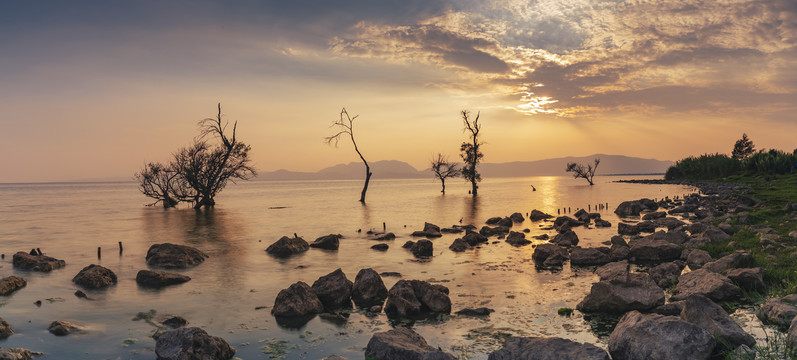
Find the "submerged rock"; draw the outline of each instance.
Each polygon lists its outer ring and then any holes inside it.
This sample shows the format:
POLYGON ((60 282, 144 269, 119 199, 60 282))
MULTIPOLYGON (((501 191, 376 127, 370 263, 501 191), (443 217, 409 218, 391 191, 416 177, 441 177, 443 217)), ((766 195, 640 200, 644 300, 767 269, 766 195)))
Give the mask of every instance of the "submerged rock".
POLYGON ((159 360, 189 360, 198 359, 229 360, 234 356, 235 350, 222 338, 210 335, 202 329, 197 327, 191 327, 189 328, 181 328, 163 332, 156 340, 155 352, 159 360))
POLYGON ((310 286, 303 282, 299 281, 291 285, 289 288, 281 290, 278 294, 271 312, 276 317, 302 317, 319 313, 324 310, 324 306, 316 294, 312 290, 310 286))
POLYGON ((424 317, 436 313, 441 313, 448 314, 451 310, 451 302, 448 295, 449 291, 445 286, 439 285, 434 285, 424 281, 418 280, 400 280, 389 290, 387 300, 384 307, 385 313, 391 317, 398 317, 411 318, 424 317))
POLYGON ((49 332, 56 336, 64 336, 74 332, 82 331, 82 327, 70 322, 66 321, 58 320, 60 321, 55 321, 50 324, 48 328, 49 332))
POLYGON ((389 232, 387 233, 375 238, 375 240, 384 241, 394 240, 396 237, 395 233, 389 232))
POLYGON ((99 265, 91 264, 80 271, 72 280, 75 283, 89 289, 99 289, 108 287, 117 283, 117 277, 115 273, 109 269, 99 265))
POLYGON ((277 257, 287 257, 307 251, 310 246, 303 238, 296 236, 294 238, 290 238, 285 235, 278 240, 270 245, 266 250, 267 253, 277 257))
POLYGON ((389 245, 387 244, 377 244, 370 247, 371 249, 381 251, 385 251, 389 249, 389 245))
POLYGON ((137 273, 136 280, 138 285, 146 287, 159 288, 171 285, 180 284, 191 280, 192 279, 188 276, 176 273, 159 271, 141 270, 137 273))
POLYGON ((209 256, 196 248, 183 245, 179 245, 168 243, 162 244, 155 244, 150 247, 147 253, 146 258, 147 264, 151 266, 166 268, 184 268, 202 263, 209 256))
POLYGON ((311 288, 321 302, 324 306, 325 310, 329 311, 341 308, 351 308, 351 298, 353 283, 347 279, 345 275, 339 267, 331 273, 323 276, 314 282, 311 288))
POLYGON ((431 346, 427 342, 423 337, 412 330, 404 327, 398 327, 387 331, 375 333, 369 341, 365 351, 365 357, 383 360, 455 360, 454 356, 431 346))
POLYGON ((377 305, 381 306, 384 302, 388 295, 388 291, 382 280, 380 275, 372 269, 368 268, 359 271, 352 286, 351 296, 357 306, 363 308, 368 308, 377 305))
POLYGON ((584 344, 561 338, 525 337, 512 337, 507 340, 502 348, 493 352, 489 355, 488 360, 601 360, 610 360, 609 354, 605 350, 601 349, 594 345, 586 343, 584 344))
POLYGON ((15 276, 4 277, 0 282, 0 296, 7 296, 21 288, 27 286, 27 281, 23 278, 15 276))
POLYGON ((702 328, 673 316, 652 315, 644 315, 635 310, 627 313, 622 317, 609 337, 609 352, 614 360, 665 359, 704 360, 709 358, 716 344, 714 337, 702 328))
POLYGON ((65 266, 65 261, 42 255, 33 255, 23 252, 18 252, 13 255, 13 267, 16 268, 26 270, 44 272, 48 272, 65 266))
POLYGON ((10 325, 2 318, 0 318, 0 339, 5 339, 12 335, 13 331, 10 325))
POLYGON ((338 250, 340 242, 340 240, 343 236, 339 234, 329 234, 320 237, 316 239, 313 243, 309 244, 309 248, 310 247, 328 250, 338 250))
POLYGON ((472 246, 467 242, 461 238, 458 238, 454 240, 454 241, 449 247, 449 249, 455 252, 463 252, 467 250, 472 249, 472 246))

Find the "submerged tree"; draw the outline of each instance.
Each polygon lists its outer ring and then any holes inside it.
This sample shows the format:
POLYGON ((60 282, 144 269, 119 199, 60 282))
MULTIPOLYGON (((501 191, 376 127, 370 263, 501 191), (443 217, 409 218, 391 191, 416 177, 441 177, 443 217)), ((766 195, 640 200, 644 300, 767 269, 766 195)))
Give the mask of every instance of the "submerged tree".
POLYGON ((449 162, 446 156, 439 153, 438 152, 436 160, 434 157, 431 161, 431 168, 436 178, 441 179, 442 187, 441 193, 445 193, 445 182, 446 178, 453 177, 457 177, 461 175, 461 171, 456 163, 449 162))
POLYGON ((340 119, 334 122, 330 127, 334 127, 338 129, 338 132, 334 135, 325 138, 325 142, 328 144, 333 144, 337 147, 340 136, 349 135, 355 150, 365 166, 366 172, 366 176, 363 188, 361 193, 360 202, 365 203, 366 192, 372 175, 369 165, 359 150, 354 137, 353 128, 353 121, 360 115, 356 115, 351 118, 344 107, 340 114, 340 119))
POLYGON ((752 141, 748 137, 744 132, 743 137, 736 141, 732 153, 732 158, 741 160, 749 157, 755 153, 755 147, 752 141))
POLYGON ((215 206, 215 196, 231 181, 238 179, 247 180, 256 174, 248 154, 251 148, 236 139, 237 120, 234 124, 230 135, 227 131, 228 123, 222 120, 221 107, 219 103, 217 117, 199 121, 200 135, 191 146, 178 150, 169 164, 149 163, 141 172, 134 174, 139 183, 139 189, 145 195, 156 200, 151 206, 160 202, 164 208, 173 207, 180 202, 190 202, 195 209, 215 206), (206 138, 210 136, 215 138, 219 143, 214 144, 206 138))
POLYGON ((591 186, 594 185, 593 180, 594 175, 597 168, 600 162, 600 158, 594 158, 594 166, 589 164, 585 167, 583 164, 569 163, 567 165, 566 172, 573 172, 574 178, 582 178, 586 179, 591 186))
POLYGON ((468 132, 469 142, 463 142, 460 149, 461 153, 460 155, 465 163, 461 171, 462 176, 471 183, 472 187, 471 194, 476 196, 478 187, 477 183, 481 181, 481 177, 477 170, 477 166, 483 156, 480 147, 484 144, 479 141, 479 133, 482 125, 478 122, 480 114, 479 112, 476 117, 472 122, 469 118, 470 112, 464 109, 461 113, 463 119, 464 131, 468 132))

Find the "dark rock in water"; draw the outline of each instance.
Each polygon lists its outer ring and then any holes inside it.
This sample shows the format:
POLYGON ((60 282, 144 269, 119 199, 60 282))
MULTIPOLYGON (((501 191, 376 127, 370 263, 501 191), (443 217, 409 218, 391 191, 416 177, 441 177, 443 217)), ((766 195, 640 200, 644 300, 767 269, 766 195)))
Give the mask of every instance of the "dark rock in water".
POLYGON ((441 313, 448 314, 451 310, 451 302, 448 295, 449 291, 445 286, 439 285, 432 285, 427 282, 418 280, 400 280, 389 290, 387 300, 384 307, 385 313, 390 317, 414 318, 421 317, 436 313, 441 313))
POLYGON ((713 261, 710 255, 707 251, 700 249, 695 249, 690 251, 688 256, 686 260, 688 265, 692 270, 696 270, 701 268, 707 263, 713 261))
POLYGON ((374 359, 385 360, 455 360, 456 357, 431 346, 427 342, 423 337, 412 330, 404 327, 399 327, 383 332, 374 333, 367 345, 365 352, 365 357, 374 359))
POLYGON ((555 219, 554 224, 554 228, 559 232, 565 232, 573 227, 586 225, 582 222, 567 216, 560 216, 555 219))
POLYGON ((278 294, 271 312, 276 317, 301 317, 319 313, 323 311, 324 307, 317 295, 313 292, 310 286, 303 282, 299 281, 291 285, 289 288, 281 290, 278 294))
POLYGON ((76 290, 74 294, 75 296, 79 298, 88 299, 88 297, 86 293, 81 290, 76 290))
POLYGON ((639 201, 624 201, 615 209, 614 213, 621 217, 635 217, 640 215, 644 208, 639 201))
POLYGON ((427 237, 438 237, 442 236, 442 235, 440 231, 440 227, 434 224, 432 224, 427 222, 424 224, 424 228, 423 230, 427 237))
POLYGON ((462 239, 466 242, 471 246, 475 246, 481 243, 484 243, 488 242, 488 238, 482 235, 477 232, 468 230, 466 234, 462 239))
POLYGON ((505 217, 498 222, 497 225, 501 227, 511 227, 514 225, 514 221, 508 217, 505 217))
POLYGON ((663 290, 652 280, 648 274, 640 273, 629 273, 595 283, 593 283, 589 294, 577 305, 577 309, 586 312, 621 313, 633 310, 649 310, 664 304, 665 298, 663 290))
POLYGON ((640 233, 640 229, 635 225, 628 224, 624 223, 620 222, 622 223, 618 223, 618 234, 623 235, 636 235, 640 233))
POLYGON ((596 219, 595 222, 595 227, 611 227, 611 222, 601 219, 596 219))
POLYGON ((577 247, 572 249, 570 256, 570 262, 571 266, 586 266, 603 265, 609 263, 610 259, 608 255, 610 248, 581 248, 577 247))
POLYGON ((535 209, 533 210, 532 210, 529 216, 529 220, 533 221, 537 221, 547 219, 553 218, 554 216, 545 213, 535 209))
POLYGON ((586 343, 584 344, 561 338, 525 337, 511 337, 506 342, 502 348, 493 352, 489 355, 488 360, 516 360, 520 359, 525 360, 610 360, 609 354, 605 350, 601 349, 594 345, 586 343))
POLYGON ((656 212, 645 214, 642 218, 642 220, 654 220, 662 218, 665 218, 667 215, 667 213, 663 211, 658 211, 660 212, 656 212))
POLYGON ((219 337, 209 335, 203 329, 195 327, 181 328, 163 332, 156 340, 155 352, 159 360, 176 360, 201 359, 228 360, 233 358, 235 351, 225 340, 219 337))
POLYGON ((490 309, 485 307, 481 307, 479 308, 467 308, 454 312, 458 315, 473 316, 489 316, 489 314, 495 311, 494 309, 490 309))
POLYGON ((458 238, 454 240, 454 241, 449 247, 449 249, 455 252, 463 252, 467 250, 472 249, 472 246, 470 245, 464 240, 460 238, 458 238))
POLYGON ((487 226, 483 226, 480 230, 479 233, 485 237, 494 236, 504 235, 509 233, 510 229, 509 227, 501 226, 497 226, 493 228, 487 226))
POLYGON ((35 354, 29 350, 21 348, 0 348, 0 359, 5 360, 32 360, 34 355, 38 355, 39 353, 35 354))
POLYGON ((556 235, 551 241, 551 243, 554 243, 560 246, 568 247, 577 245, 579 242, 579 238, 573 230, 568 229, 556 235))
MULTIPOLYGON (((383 272, 379 274, 384 277, 402 277, 402 275, 398 272, 383 272)), ((356 284, 356 281, 355 282, 356 284)))
POLYGON ((443 233, 461 233, 466 230, 464 228, 458 227, 454 226, 456 227, 448 228, 441 228, 440 232, 443 233))
POLYGON ((702 328, 673 316, 652 315, 644 315, 636 311, 631 311, 623 316, 609 337, 609 352, 614 360, 661 359, 688 359, 703 360, 709 358, 716 344, 714 337, 702 328))
POLYGON ((171 285, 180 284, 191 280, 192 279, 188 276, 176 273, 157 271, 141 270, 137 273, 136 280, 138 285, 146 287, 159 288, 171 285))
POLYGON ((685 264, 679 260, 658 265, 649 269, 648 272, 651 277, 662 289, 666 289, 675 284, 676 284, 685 264))
POLYGON ((375 238, 375 240, 385 241, 388 240, 394 240, 396 237, 394 233, 390 232, 385 234, 384 234, 381 236, 375 238))
POLYGON ((509 216, 509 217, 512 221, 516 223, 520 223, 524 221, 525 220, 523 215, 521 213, 517 212, 514 213, 509 216))
POLYGON ((699 269, 680 276, 678 284, 675 289, 672 300, 681 300, 685 299, 690 295, 696 294, 705 296, 714 301, 720 302, 737 299, 741 294, 740 289, 728 278, 721 274, 710 272, 704 269, 699 269))
POLYGON ((159 320, 160 323, 170 328, 175 329, 186 326, 188 322, 185 318, 175 315, 168 315, 159 320))
POLYGON ((384 251, 388 250, 389 246, 388 244, 378 244, 371 246, 371 249, 380 251, 384 251))
POLYGON ((619 276, 623 276, 629 273, 629 265, 628 261, 621 261, 617 262, 611 262, 599 267, 595 270, 595 274, 599 276, 600 280, 608 280, 615 277, 619 276))
POLYGON ((486 224, 490 225, 494 225, 498 223, 498 222, 502 220, 502 217, 490 217, 486 222, 486 224))
POLYGON ((329 235, 322 236, 316 239, 313 243, 309 244, 309 248, 310 247, 328 250, 338 250, 339 248, 340 239, 343 237, 339 234, 327 234, 329 235))
POLYGON ((412 247, 415 243, 414 241, 408 240, 402 245, 402 249, 403 248, 407 249, 412 247))
POLYGON ((0 318, 0 339, 5 339, 12 335, 13 331, 9 324, 2 318, 0 318))
POLYGON ((541 234, 543 235, 532 236, 532 238, 539 240, 547 240, 549 239, 549 235, 547 234, 541 234))
MULTIPOLYGON (((373 269, 368 268, 359 270, 352 287, 351 296, 357 306, 363 308, 368 308, 377 305, 381 306, 387 297, 388 291, 381 278, 373 269)), ((396 273, 395 274, 400 277, 400 274, 396 273)))
POLYGON ((351 308, 351 299, 353 283, 345 276, 340 267, 331 273, 323 276, 316 280, 311 287, 312 290, 324 306, 325 310, 329 311, 341 308, 351 308))
POLYGON ((775 298, 767 300, 756 313, 757 317, 764 323, 778 326, 782 328, 789 326, 796 317, 797 319, 797 294, 791 294, 781 298, 775 298))
POLYGON ((412 237, 425 237, 427 236, 426 232, 422 231, 418 230, 420 231, 415 231, 412 233, 411 234, 412 237))
POLYGON ((75 283, 89 289, 99 289, 108 287, 117 283, 117 275, 112 271, 102 266, 92 264, 82 269, 72 280, 75 283))
POLYGON ((155 244, 150 247, 146 256, 147 265, 165 268, 184 268, 202 263, 208 256, 203 252, 195 248, 187 246, 168 243, 162 244, 155 244))
POLYGON ((299 237, 290 238, 286 236, 284 236, 272 244, 266 249, 266 252, 277 257, 286 257, 308 251, 310 246, 303 238, 299 237))
POLYGON ((11 276, 0 279, 0 296, 7 296, 21 288, 27 286, 27 281, 20 277, 14 276, 11 276))
POLYGON ((66 321, 59 321, 61 320, 52 322, 48 328, 49 332, 56 336, 64 336, 74 332, 82 331, 82 327, 70 322, 66 321))
POLYGON ((565 260, 569 259, 569 255, 566 249, 555 244, 541 244, 536 247, 532 255, 532 258, 536 266, 542 268, 550 268, 561 267, 565 260))
POLYGON ((725 275, 741 288, 747 291, 756 291, 760 292, 764 290, 764 279, 765 272, 761 267, 752 268, 730 269, 726 271, 725 275))
POLYGON ((65 261, 56 259, 48 256, 38 255, 33 255, 23 252, 18 252, 13 255, 13 267, 19 269, 43 272, 48 272, 65 266, 65 261))
POLYGON ((630 241, 630 257, 633 262, 642 263, 658 263, 680 259, 682 250, 679 246, 662 240, 653 240, 639 239, 630 241))
POLYGON ((415 257, 429 257, 433 256, 433 244, 431 241, 423 239, 418 241, 410 247, 410 251, 412 252, 415 257))
POLYGON ((336 312, 332 313, 320 313, 319 318, 328 322, 339 325, 343 325, 347 323, 349 319, 349 313, 345 312, 336 312))
POLYGON ((531 241, 527 240, 524 233, 520 232, 511 231, 508 236, 507 236, 505 241, 511 245, 517 247, 527 245, 531 243, 531 241))
POLYGON ((611 237, 610 241, 613 246, 615 245, 620 246, 629 247, 628 243, 625 240, 622 236, 616 235, 611 237))
POLYGON ((756 342, 754 338, 743 330, 728 314, 723 308, 704 296, 698 295, 691 295, 684 300, 684 305, 680 317, 684 320, 700 327, 716 337, 723 344, 728 346, 728 349, 733 349, 741 345, 755 346, 756 342))

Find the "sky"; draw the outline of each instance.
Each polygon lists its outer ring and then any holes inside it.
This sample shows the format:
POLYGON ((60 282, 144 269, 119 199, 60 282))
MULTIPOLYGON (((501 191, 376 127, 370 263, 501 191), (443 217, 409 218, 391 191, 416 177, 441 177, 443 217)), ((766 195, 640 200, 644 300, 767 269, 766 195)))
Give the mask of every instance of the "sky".
POLYGON ((706 153, 730 153, 735 141, 746 132, 758 148, 793 150, 797 145, 797 2, 791 0, 710 1, 696 0, 647 1, 579 0, 538 1, 414 0, 271 1, 241 0, 41 1, 7 0, 0 3, 0 182, 57 181, 87 179, 130 179, 146 162, 167 161, 174 151, 191 143, 198 134, 197 121, 216 115, 218 102, 222 104, 224 119, 238 122, 238 139, 248 144, 258 171, 288 170, 309 171, 359 160, 350 143, 341 142, 337 148, 323 143, 342 108, 359 117, 353 123, 358 146, 368 161, 400 160, 425 169, 434 154, 444 153, 454 160, 465 137, 460 112, 465 109, 481 116, 484 161, 496 163, 604 153, 670 160, 706 153))

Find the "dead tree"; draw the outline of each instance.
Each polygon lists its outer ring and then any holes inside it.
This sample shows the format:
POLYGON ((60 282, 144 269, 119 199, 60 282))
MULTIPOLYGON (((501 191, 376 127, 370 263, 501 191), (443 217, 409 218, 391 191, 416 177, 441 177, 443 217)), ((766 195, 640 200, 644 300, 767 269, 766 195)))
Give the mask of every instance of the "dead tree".
POLYGON ((179 173, 169 165, 164 165, 160 163, 148 163, 143 170, 135 174, 134 177, 139 183, 139 190, 146 196, 156 200, 147 206, 153 206, 159 203, 165 208, 175 207, 179 201, 175 195, 175 188, 180 186, 179 173))
POLYGON ((478 187, 477 183, 481 181, 481 177, 477 170, 477 166, 483 156, 480 148, 483 144, 478 138, 481 126, 478 122, 480 114, 478 112, 476 118, 471 122, 469 118, 470 112, 464 109, 461 113, 463 119, 464 131, 469 133, 469 142, 463 142, 460 149, 461 153, 460 155, 465 163, 461 171, 462 176, 472 184, 472 195, 476 196, 478 187))
POLYGON ((434 157, 431 161, 431 168, 435 176, 440 180, 442 184, 442 188, 441 192, 445 194, 445 182, 446 178, 453 177, 457 177, 461 175, 461 171, 456 163, 452 163, 448 161, 447 157, 439 153, 438 152, 436 160, 434 157))
POLYGON ((597 168, 600 162, 600 158, 594 158, 594 166, 589 164, 585 167, 583 164, 569 163, 567 165, 566 172, 572 172, 575 179, 576 178, 582 178, 586 179, 591 186, 594 185, 593 180, 594 175, 597 168))
POLYGON ((334 127, 338 129, 338 132, 334 135, 325 138, 325 142, 328 144, 333 144, 337 147, 340 136, 349 135, 356 152, 364 164, 366 172, 366 176, 363 188, 361 193, 360 202, 365 203, 366 194, 372 173, 370 172, 370 168, 367 162, 359 150, 355 140, 353 129, 353 121, 360 115, 356 115, 351 118, 344 107, 340 114, 340 119, 334 122, 330 127, 334 127))

